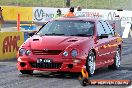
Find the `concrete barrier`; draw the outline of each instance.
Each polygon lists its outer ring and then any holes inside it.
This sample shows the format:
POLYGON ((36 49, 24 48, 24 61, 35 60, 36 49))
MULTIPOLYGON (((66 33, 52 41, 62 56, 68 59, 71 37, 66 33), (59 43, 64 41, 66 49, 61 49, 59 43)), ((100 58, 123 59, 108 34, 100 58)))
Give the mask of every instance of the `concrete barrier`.
POLYGON ((1 40, 0 44, 1 48, 0 46, 0 60, 10 60, 16 58, 17 52, 20 46, 24 41, 24 36, 23 32, 13 32, 7 31, 9 32, 5 31, 7 32, 0 32, 0 42, 1 40))

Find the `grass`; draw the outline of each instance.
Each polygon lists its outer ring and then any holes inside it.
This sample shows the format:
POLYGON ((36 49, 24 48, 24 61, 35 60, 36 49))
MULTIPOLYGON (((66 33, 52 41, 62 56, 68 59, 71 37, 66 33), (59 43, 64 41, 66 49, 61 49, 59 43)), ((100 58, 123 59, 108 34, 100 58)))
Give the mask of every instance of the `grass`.
MULTIPOLYGON (((102 9, 116 9, 120 8, 125 9, 132 9, 131 4, 132 4, 132 0, 71 0, 71 6, 77 7, 78 5, 82 7, 82 8, 97 9, 95 8, 102 9)), ((0 0, 0 5, 2 6, 6 6, 4 5, 9 6, 16 6, 18 5, 23 6, 38 7, 67 7, 65 6, 65 2, 64 2, 65 0, 0 0)))

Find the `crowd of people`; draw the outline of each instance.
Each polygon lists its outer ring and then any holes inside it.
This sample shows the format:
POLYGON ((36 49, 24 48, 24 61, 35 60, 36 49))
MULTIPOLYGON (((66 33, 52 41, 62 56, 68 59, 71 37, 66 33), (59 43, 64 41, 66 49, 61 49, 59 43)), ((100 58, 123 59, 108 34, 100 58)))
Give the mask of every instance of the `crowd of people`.
MULTIPOLYGON (((67 17, 71 17, 75 16, 74 9, 74 7, 70 7, 69 12, 63 15, 60 9, 57 10, 57 15, 56 13, 55 18, 62 17, 62 16, 67 17)), ((81 11, 81 7, 79 5, 77 8, 77 11, 81 11)))

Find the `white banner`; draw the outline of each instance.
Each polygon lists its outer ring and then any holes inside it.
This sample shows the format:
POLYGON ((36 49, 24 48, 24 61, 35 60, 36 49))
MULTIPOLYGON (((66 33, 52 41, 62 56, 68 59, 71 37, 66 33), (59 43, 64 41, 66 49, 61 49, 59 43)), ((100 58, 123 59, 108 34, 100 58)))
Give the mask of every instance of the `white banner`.
MULTIPOLYGON (((99 19, 110 20, 121 20, 121 25, 124 26, 126 26, 124 25, 128 22, 132 22, 132 11, 125 11, 127 10, 122 11, 112 10, 96 9, 82 9, 82 11, 77 11, 75 8, 75 12, 76 16, 83 16, 93 18, 99 19), (118 16, 120 17, 115 17, 118 16)), ((60 9, 62 13, 63 14, 67 13, 69 8, 56 8, 40 7, 34 7, 33 10, 33 21, 38 22, 43 22, 53 19, 57 13, 57 9, 60 9)))
POLYGON ((64 13, 68 12, 68 9, 67 8, 55 8, 41 7, 36 7, 34 8, 33 9, 33 21, 38 22, 43 22, 53 19, 57 13, 57 10, 59 9, 63 12, 61 13, 64 13))
POLYGON ((82 12, 76 12, 77 15, 79 13, 79 16, 84 16, 92 18, 100 19, 109 20, 120 20, 121 22, 121 26, 125 27, 123 26, 125 26, 127 22, 132 22, 132 11, 128 11, 124 10, 124 11, 110 10, 95 9, 85 9, 81 11, 82 12))

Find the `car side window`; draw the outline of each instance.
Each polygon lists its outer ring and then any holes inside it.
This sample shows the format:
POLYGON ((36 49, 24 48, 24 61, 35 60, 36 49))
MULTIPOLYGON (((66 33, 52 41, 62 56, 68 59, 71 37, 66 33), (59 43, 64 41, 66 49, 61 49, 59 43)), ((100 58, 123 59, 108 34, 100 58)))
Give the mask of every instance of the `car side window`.
POLYGON ((106 34, 105 30, 102 25, 100 21, 97 23, 97 32, 99 37, 101 34, 106 34))
POLYGON ((103 21, 101 22, 107 34, 112 35, 114 34, 108 25, 109 24, 104 21, 103 21))
POLYGON ((115 32, 111 25, 107 22, 106 22, 113 35, 115 35, 115 32))

